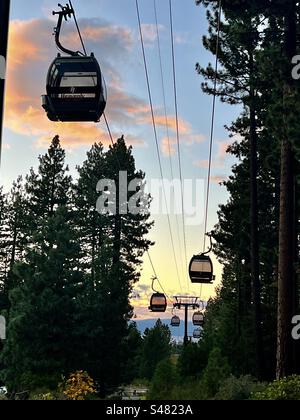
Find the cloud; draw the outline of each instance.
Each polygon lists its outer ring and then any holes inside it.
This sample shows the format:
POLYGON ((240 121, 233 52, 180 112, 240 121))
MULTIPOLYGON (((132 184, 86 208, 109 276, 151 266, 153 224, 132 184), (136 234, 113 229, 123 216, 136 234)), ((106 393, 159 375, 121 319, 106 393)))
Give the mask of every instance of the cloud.
POLYGON ((10 26, 9 43, 9 51, 8 68, 9 72, 22 65, 47 59, 47 49, 44 45, 49 44, 49 34, 51 34, 51 26, 48 21, 35 19, 27 21, 16 20, 12 21, 10 26), (39 34, 38 39, 36 36, 37 32, 39 34))
POLYGON ((225 181, 228 177, 225 175, 216 175, 211 177, 211 182, 214 184, 219 184, 225 181))
MULTIPOLYGON (((212 168, 219 169, 221 169, 225 167, 225 162, 228 155, 227 154, 228 147, 229 147, 231 143, 227 141, 221 141, 217 142, 217 146, 218 144, 217 152, 213 159, 212 164, 212 168)), ((205 160, 194 161, 193 164, 194 166, 199 167, 204 169, 208 168, 209 164, 208 159, 203 159, 205 160)))
MULTIPOLYGON (((10 35, 6 99, 5 126, 16 133, 26 136, 33 136, 37 137, 36 145, 43 148, 55 134, 59 134, 65 146, 76 148, 101 140, 104 144, 110 143, 106 131, 98 125, 86 123, 53 123, 48 120, 41 106, 40 99, 41 94, 45 93, 45 79, 51 59, 56 53, 53 42, 49 41, 53 26, 53 22, 43 19, 25 21, 15 20, 11 22, 10 35)), ((149 109, 144 101, 132 95, 126 93, 122 88, 122 78, 115 69, 116 57, 126 56, 125 51, 131 48, 132 38, 129 29, 102 23, 97 19, 93 19, 83 24, 83 33, 88 42, 95 44, 99 43, 102 51, 106 51, 105 59, 101 62, 108 82, 110 91, 108 109, 108 119, 115 122, 112 126, 114 139, 123 133, 117 133, 115 127, 120 123, 126 128, 133 124, 134 114, 143 114, 149 109), (108 51, 113 59, 109 62, 108 51)), ((145 141, 130 132, 126 137, 129 144, 145 146, 145 141)), ((67 30, 65 34, 66 40, 70 41, 70 48, 75 47, 75 32, 67 30)))
MULTIPOLYGON (((165 115, 156 115, 155 118, 155 124, 159 127, 168 127, 168 129, 176 133, 177 129, 176 117, 172 115, 167 116, 167 122, 165 115)), ((178 120, 178 124, 179 134, 182 135, 186 135, 191 134, 192 130, 192 129, 191 125, 187 122, 180 118, 178 120)), ((152 124, 152 117, 150 113, 150 112, 145 115, 141 117, 139 122, 143 124, 152 124)))
MULTIPOLYGON (((144 42, 147 44, 151 44, 157 41, 157 31, 156 24, 142 24, 142 31, 144 42)), ((165 27, 162 25, 158 25, 158 31, 160 32, 165 30, 165 27)))
MULTIPOLYGON (((175 156, 177 151, 177 138, 173 137, 169 138, 168 137, 164 137, 161 142, 161 149, 162 151, 165 156, 175 156)), ((190 146, 196 143, 201 143, 205 141, 205 137, 202 135, 188 134, 188 135, 180 137, 180 144, 190 146)))
POLYGON ((219 141, 218 144, 218 150, 216 158, 218 162, 224 162, 227 156, 227 152, 228 148, 229 147, 231 143, 227 141, 223 142, 219 141))
MULTIPOLYGON (((5 126, 14 132, 27 137, 33 137, 37 147, 44 147, 54 135, 59 134, 64 145, 69 148, 76 148, 91 144, 96 141, 102 141, 105 145, 110 142, 104 125, 89 123, 56 123, 50 122, 41 106, 40 96, 45 93, 45 80, 51 60, 57 53, 54 41, 51 37, 53 30, 53 21, 48 19, 35 19, 26 21, 16 20, 11 21, 8 58, 8 70, 5 115, 5 126)), ((96 56, 100 58, 100 63, 107 82, 109 94, 106 114, 115 139, 124 133, 129 144, 144 147, 148 144, 138 135, 139 127, 152 126, 150 107, 147 101, 130 93, 126 88, 124 76, 124 69, 131 64, 132 51, 136 41, 130 28, 114 25, 97 18, 79 20, 88 51, 94 50, 96 56)), ((63 42, 67 47, 76 50, 80 47, 78 35, 73 25, 65 24, 63 30, 63 42)), ((195 135, 189 123, 179 117, 179 130, 183 143, 189 145, 202 140, 195 135)), ((176 133, 176 119, 171 114, 168 118, 168 127, 171 132, 176 133)), ((153 39, 153 28, 150 24, 143 29, 147 34, 148 39, 153 39)), ((157 115, 156 124, 160 127, 165 126, 165 116, 157 115)))
POLYGON ((188 33, 184 33, 183 32, 175 34, 174 39, 176 44, 180 45, 184 45, 188 43, 188 39, 189 35, 188 33))
POLYGON ((176 149, 175 145, 176 143, 176 139, 171 139, 166 137, 162 139, 161 144, 161 149, 164 155, 167 156, 175 156, 176 154, 176 149))

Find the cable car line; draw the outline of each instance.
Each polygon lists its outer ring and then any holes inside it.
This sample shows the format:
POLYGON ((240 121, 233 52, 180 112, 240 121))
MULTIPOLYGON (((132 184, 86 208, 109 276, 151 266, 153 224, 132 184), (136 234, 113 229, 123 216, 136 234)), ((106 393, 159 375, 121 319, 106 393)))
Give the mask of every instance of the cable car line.
POLYGON ((160 281, 154 266, 153 261, 151 257, 150 252, 151 251, 147 250, 147 254, 153 271, 154 276, 158 282, 162 290, 166 296, 169 300, 169 301, 173 301, 172 300, 169 296, 165 291, 163 287, 161 282, 160 281))
POLYGON ((146 77, 147 87, 151 112, 152 123, 153 127, 156 146, 158 160, 161 178, 162 180, 162 185, 164 198, 167 211, 167 216, 171 242, 173 251, 174 258, 177 274, 178 282, 182 291, 182 286, 180 278, 174 243, 174 237, 173 237, 171 224, 168 206, 167 201, 165 188, 164 183, 164 177, 161 158, 156 125, 152 97, 148 69, 145 50, 141 21, 138 0, 136 0, 136 7, 140 37, 144 66, 145 73, 146 77))
MULTIPOLYGON (((162 60, 161 46, 159 29, 158 22, 157 1, 153 0, 154 5, 155 25, 156 25, 157 43, 159 60, 160 70, 160 74, 162 87, 163 105, 164 107, 165 123, 167 135, 168 146, 169 158, 171 178, 173 180, 175 179, 174 175, 174 171, 172 159, 171 148, 170 138, 169 125, 169 121, 167 113, 165 81, 164 76, 162 60)), ((182 248, 181 243, 178 215, 175 215, 176 223, 177 234, 179 246, 180 263, 183 270, 184 270, 181 251, 182 248)))
MULTIPOLYGON (((170 22, 171 33, 172 55, 173 74, 174 94, 175 105, 176 121, 176 132, 177 144, 178 156, 179 170, 181 185, 181 196, 182 212, 183 234, 184 247, 186 268, 188 267, 187 252, 186 230, 185 221, 184 195, 184 189, 182 169, 181 149, 180 144, 179 126, 178 109, 177 86, 176 74, 175 57, 174 33, 173 24, 173 19, 172 0, 169 0, 170 22)), ((189 282, 187 286, 189 287, 189 282)))
POLYGON ((206 197, 204 227, 203 254, 195 256, 191 260, 189 268, 189 273, 192 283, 201 283, 200 290, 200 299, 202 298, 203 284, 211 284, 215 277, 213 274, 213 267, 211 259, 205 255, 209 253, 212 249, 212 242, 211 245, 210 251, 206 252, 206 240, 208 225, 208 216, 210 196, 212 161, 212 156, 214 140, 215 117, 216 113, 216 97, 217 89, 219 53, 221 20, 222 8, 222 0, 219 0, 218 11, 217 37, 216 44, 215 74, 214 83, 214 89, 212 107, 210 134, 209 154, 208 163, 207 188, 206 197))
POLYGON ((206 236, 208 225, 208 216, 210 196, 211 175, 212 163, 212 155, 214 140, 215 117, 216 111, 216 105, 217 83, 217 77, 219 56, 220 34, 221 19, 222 9, 222 0, 219 0, 218 24, 217 31, 216 55, 215 64, 214 92, 213 96, 213 100, 211 121, 210 136, 209 159, 207 184, 206 201, 205 215, 204 234, 204 241, 203 252, 205 252, 206 244, 206 236))
POLYGON ((83 49, 85 56, 87 56, 87 51, 85 47, 85 46, 81 33, 78 22, 76 17, 75 10, 73 7, 72 0, 69 0, 70 5, 73 11, 73 15, 75 23, 78 33, 83 49))
POLYGON ((109 125, 108 122, 105 112, 104 111, 103 115, 107 129, 112 145, 113 147, 115 144, 115 143, 113 139, 112 133, 109 125))
POLYGON ((156 0, 154 0, 154 8, 155 18, 156 30, 158 47, 158 51, 160 68, 160 72, 162 84, 162 90, 163 100, 165 119, 166 130, 167 132, 168 148, 170 165, 171 176, 173 180, 174 178, 174 173, 172 160, 171 155, 171 148, 170 139, 169 124, 167 112, 166 101, 166 97, 165 84, 163 70, 162 60, 161 47, 160 37, 158 25, 158 17, 156 0))
MULTIPOLYGON (((72 3, 72 0, 69 0, 70 7, 71 7, 74 19, 75 24, 77 29, 80 40, 85 56, 87 56, 87 51, 85 45, 78 22, 76 16, 75 10, 72 3)), ((115 144, 112 134, 105 112, 103 112, 103 115, 107 129, 112 146, 116 145, 115 144)), ((118 159, 119 168, 120 167, 120 163, 118 159)), ((95 85, 95 81, 93 77, 93 81, 95 85)), ((105 80, 104 83, 105 85, 105 80)), ((106 85, 105 88, 106 90, 106 85)))

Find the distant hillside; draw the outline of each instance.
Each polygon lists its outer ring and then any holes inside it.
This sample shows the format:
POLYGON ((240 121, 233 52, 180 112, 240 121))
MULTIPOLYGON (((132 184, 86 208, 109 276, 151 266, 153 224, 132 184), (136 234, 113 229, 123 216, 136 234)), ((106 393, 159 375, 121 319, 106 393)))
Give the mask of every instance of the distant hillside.
MULTIPOLYGON (((155 324, 157 320, 157 318, 153 319, 145 320, 135 320, 135 321, 140 332, 143 334, 146 329, 154 327, 155 324)), ((174 338, 183 337, 184 333, 184 322, 181 322, 181 324, 179 328, 175 328, 170 326, 171 319, 169 320, 162 320, 163 324, 168 325, 174 338)), ((189 336, 192 336, 193 332, 196 327, 193 326, 192 322, 188 322, 188 330, 189 336)))

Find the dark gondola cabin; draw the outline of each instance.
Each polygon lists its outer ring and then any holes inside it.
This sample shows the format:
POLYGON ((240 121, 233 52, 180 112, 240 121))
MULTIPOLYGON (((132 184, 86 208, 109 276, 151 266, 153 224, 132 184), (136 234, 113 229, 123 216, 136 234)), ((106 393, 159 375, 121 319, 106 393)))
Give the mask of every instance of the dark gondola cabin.
POLYGON ((203 313, 199 312, 195 312, 193 315, 193 324, 194 326, 198 326, 202 327, 204 324, 204 317, 203 313))
POLYGON ((93 54, 89 57, 83 56, 68 56, 62 57, 58 55, 51 65, 48 72, 46 90, 47 94, 42 96, 42 105, 51 121, 72 122, 98 122, 100 119, 106 107, 106 91, 99 64, 93 54))
POLYGON ((201 337, 201 329, 195 329, 193 333, 193 338, 196 339, 200 339, 201 337))
POLYGON ((152 295, 149 308, 150 311, 153 312, 163 313, 166 312, 167 306, 167 300, 165 295, 161 293, 156 293, 152 295))
POLYGON ((192 283, 201 284, 211 284, 215 278, 213 272, 213 265, 211 260, 209 256, 201 254, 203 255, 197 255, 193 257, 190 263, 189 270, 189 275, 192 283))
POLYGON ((180 327, 180 322, 181 322, 179 317, 177 316, 173 316, 173 317, 171 321, 171 326, 174 327, 180 327))

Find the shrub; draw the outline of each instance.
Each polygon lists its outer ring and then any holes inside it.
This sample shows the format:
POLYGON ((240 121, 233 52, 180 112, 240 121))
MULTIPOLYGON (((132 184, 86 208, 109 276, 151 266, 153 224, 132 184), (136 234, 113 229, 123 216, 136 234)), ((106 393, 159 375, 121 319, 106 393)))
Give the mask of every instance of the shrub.
POLYGON ((170 397, 169 398, 170 400, 179 401, 190 401, 205 400, 206 398, 206 394, 202 384, 201 381, 191 381, 189 382, 184 382, 183 384, 175 386, 170 392, 170 397))
POLYGON ((68 400, 83 400, 91 398, 92 396, 96 394, 96 390, 94 382, 86 372, 82 371, 79 371, 75 373, 70 375, 69 379, 65 382, 64 386, 63 393, 68 400))
POLYGON ((294 375, 272 383, 267 386, 265 390, 261 392, 257 392, 252 395, 252 400, 300 400, 300 376, 294 375))
POLYGON ((252 394, 261 391, 265 388, 265 384, 258 383, 256 379, 249 375, 245 376, 238 378, 231 376, 224 381, 221 385, 218 392, 215 397, 216 400, 249 400, 252 394))
POLYGON ((46 393, 34 394, 30 396, 29 400, 44 401, 50 401, 59 400, 60 398, 52 392, 48 392, 46 393))
POLYGON ((230 368, 228 362, 226 358, 222 356, 221 349, 216 348, 210 353, 207 366, 204 371, 201 381, 205 392, 207 394, 207 398, 213 398, 219 390, 221 384, 225 379, 229 377, 230 373, 230 368))
POLYGON ((153 400, 169 400, 171 392, 173 388, 177 382, 177 375, 176 368, 170 359, 166 359, 158 364, 154 374, 153 379, 151 383, 148 399, 153 400))

